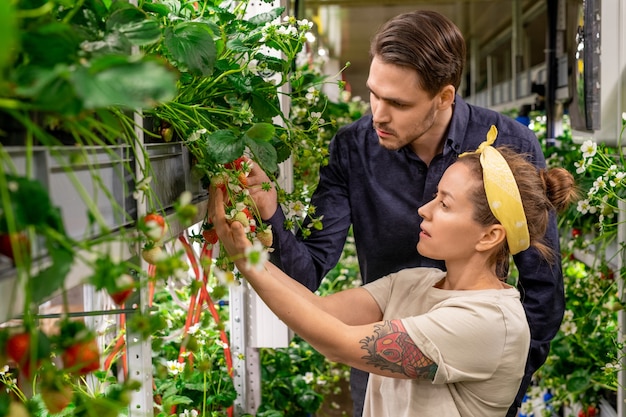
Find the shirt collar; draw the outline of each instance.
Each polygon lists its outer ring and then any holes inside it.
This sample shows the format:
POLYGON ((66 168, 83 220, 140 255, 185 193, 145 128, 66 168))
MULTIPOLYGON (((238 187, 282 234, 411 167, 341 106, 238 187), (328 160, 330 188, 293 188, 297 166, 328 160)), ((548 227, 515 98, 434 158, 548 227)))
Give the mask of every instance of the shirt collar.
POLYGON ((452 117, 450 123, 447 133, 447 138, 444 146, 443 155, 453 152, 458 155, 462 152, 464 140, 465 140, 467 127, 469 123, 470 110, 468 104, 457 94, 455 98, 452 117))

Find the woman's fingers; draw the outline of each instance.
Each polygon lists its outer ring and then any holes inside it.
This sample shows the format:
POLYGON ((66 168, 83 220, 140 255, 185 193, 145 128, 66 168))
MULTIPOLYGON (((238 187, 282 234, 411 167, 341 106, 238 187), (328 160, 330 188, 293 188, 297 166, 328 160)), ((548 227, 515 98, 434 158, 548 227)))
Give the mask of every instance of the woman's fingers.
POLYGON ((239 221, 234 221, 229 224, 226 218, 223 193, 218 190, 214 194, 212 199, 213 203, 214 215, 213 222, 220 240, 230 255, 233 256, 244 252, 246 247, 251 245, 251 244, 246 235, 244 226, 239 221))

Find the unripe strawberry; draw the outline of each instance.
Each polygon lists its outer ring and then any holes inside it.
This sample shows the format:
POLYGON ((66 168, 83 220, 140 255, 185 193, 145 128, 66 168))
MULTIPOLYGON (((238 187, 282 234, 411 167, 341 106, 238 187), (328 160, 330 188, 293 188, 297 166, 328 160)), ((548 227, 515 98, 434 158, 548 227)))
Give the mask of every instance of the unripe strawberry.
POLYGON ((142 258, 147 262, 153 265, 155 265, 166 257, 164 252, 161 246, 155 246, 151 247, 147 247, 142 250, 142 258))
POLYGON ((241 223, 244 227, 249 227, 250 224, 249 219, 245 212, 241 211, 239 211, 233 216, 232 221, 237 221, 241 223))
POLYGON ((240 172, 238 175, 238 180, 242 187, 246 188, 248 185, 248 181, 247 176, 244 172, 240 172))
POLYGON ((271 247, 273 243, 273 236, 272 232, 270 228, 266 228, 268 229, 259 230, 256 235, 256 238, 266 247, 271 247))
POLYGON ((17 401, 11 401, 8 407, 8 408, 6 416, 9 417, 30 417, 30 412, 29 414, 28 410, 25 405, 21 402, 17 401))
POLYGON ((50 386, 42 388, 40 394, 43 401, 49 413, 54 414, 59 413, 65 409, 70 403, 73 397, 73 391, 71 386, 67 385, 63 385, 59 386, 50 386))
POLYGON ((223 174, 218 174, 218 175, 211 177, 211 185, 217 189, 225 190, 228 180, 227 176, 223 174))

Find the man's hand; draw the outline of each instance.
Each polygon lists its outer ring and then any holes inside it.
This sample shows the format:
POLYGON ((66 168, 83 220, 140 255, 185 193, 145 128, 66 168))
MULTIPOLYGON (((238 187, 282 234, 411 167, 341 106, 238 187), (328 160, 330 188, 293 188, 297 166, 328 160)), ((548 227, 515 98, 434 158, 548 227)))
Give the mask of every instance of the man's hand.
POLYGON ((260 216, 262 220, 269 220, 274 214, 278 207, 277 194, 276 189, 273 183, 259 165, 255 163, 252 164, 252 169, 247 178, 247 185, 250 196, 253 200, 260 216))

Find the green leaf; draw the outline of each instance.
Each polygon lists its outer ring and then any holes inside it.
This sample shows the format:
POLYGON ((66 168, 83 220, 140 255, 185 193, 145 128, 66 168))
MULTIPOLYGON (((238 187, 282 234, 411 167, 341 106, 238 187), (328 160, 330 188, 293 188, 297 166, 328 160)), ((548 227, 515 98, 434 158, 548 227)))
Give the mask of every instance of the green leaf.
POLYGON ((258 119, 267 120, 272 118, 280 113, 280 103, 277 96, 274 94, 263 94, 263 91, 256 90, 252 93, 251 100, 251 107, 258 119))
POLYGON ((129 271, 129 266, 123 263, 117 263, 107 256, 101 256, 94 262, 92 275, 87 278, 87 282, 94 286, 95 290, 100 290, 105 289, 110 292, 113 292, 118 289, 116 281, 118 278, 129 271))
POLYGON ((245 45, 242 39, 238 37, 239 38, 232 39, 227 42, 227 45, 228 49, 234 52, 247 52, 251 50, 250 46, 245 45))
POLYGON ((291 155, 291 148, 284 142, 280 140, 276 139, 271 141, 272 144, 276 150, 277 156, 277 162, 280 163, 286 161, 291 155))
POLYGON ((86 41, 81 44, 81 48, 85 51, 91 53, 93 57, 96 57, 106 55, 130 55, 132 46, 130 41, 127 37, 120 33, 107 33, 102 39, 91 42, 86 41))
POLYGON ((270 123, 256 123, 246 131, 245 136, 255 141, 270 141, 274 137, 275 133, 275 127, 270 123))
POLYGON ((254 155, 256 160, 265 171, 275 173, 278 169, 277 160, 277 156, 275 148, 268 142, 262 141, 256 141, 247 136, 244 136, 246 145, 248 146, 254 155))
POLYGON ((73 254, 69 251, 49 245, 49 255, 52 260, 52 265, 42 270, 37 274, 30 278, 28 284, 33 303, 40 303, 50 296, 56 291, 61 288, 69 271, 73 262, 73 254))
POLYGON ((159 22, 153 19, 147 17, 145 13, 139 9, 132 7, 128 7, 122 9, 116 10, 105 23, 108 31, 121 33, 134 45, 142 46, 151 44, 157 42, 161 37, 161 28, 159 22))
POLYGON ((323 397, 320 395, 309 389, 300 395, 297 399, 298 404, 308 413, 312 413, 318 410, 321 405, 323 397))
POLYGON ((30 98, 33 107, 39 110, 52 111, 67 115, 75 115, 79 113, 82 108, 82 104, 77 98, 72 86, 68 80, 70 75, 69 68, 65 65, 58 65, 53 68, 39 67, 23 67, 23 70, 16 71, 15 75, 18 86, 15 91, 20 96, 30 98))
POLYGON ((568 392, 573 393, 583 392, 587 390, 591 382, 591 378, 588 370, 584 369, 578 369, 571 374, 566 383, 566 388, 568 392))
POLYGON ((142 7, 145 11, 157 14, 161 17, 166 17, 170 14, 170 10, 169 8, 162 4, 151 3, 147 2, 143 2, 142 7))
POLYGON ((231 130, 219 130, 207 136, 206 150, 215 163, 220 164, 225 164, 234 160, 242 155, 245 148, 245 144, 243 138, 239 138, 231 130))
POLYGON ((177 91, 175 75, 158 62, 146 59, 139 61, 135 61, 128 57, 105 56, 92 61, 90 68, 79 67, 73 75, 72 80, 78 96, 83 100, 85 108, 93 109, 101 107, 118 106, 130 109, 148 107, 152 107, 161 102, 169 101, 175 96, 177 91))
MULTIPOLYGON (((17 20, 15 17, 15 11, 11 2, 7 1, 2 1, 0 4, 0 70, 7 66, 12 59, 14 49, 17 43, 17 20)), ((4 73, 0 71, 0 77, 4 73)))
POLYGON ((207 25, 199 22, 184 22, 176 25, 167 27, 165 33, 164 45, 172 58, 179 66, 182 71, 188 71, 195 75, 204 76, 208 76, 212 74, 217 55, 215 43, 207 25))
POLYGON ((51 67, 59 63, 71 63, 75 61, 81 40, 72 29, 69 25, 59 22, 51 22, 40 27, 35 31, 25 33, 23 39, 23 49, 29 57, 30 64, 51 67))
MULTIPOLYGON (((53 210, 52 204, 47 191, 40 182, 22 177, 7 175, 6 178, 10 196, 10 202, 2 201, 2 206, 0 206, 0 213, 4 213, 11 209, 16 222, 15 227, 17 231, 22 231, 28 226, 45 226, 47 218, 53 210)), ((2 216, 2 224, 0 230, 7 231, 6 218, 2 216)))
POLYGON ((277 72, 288 72, 291 64, 286 60, 268 55, 260 54, 256 54, 255 57, 259 62, 265 64, 269 70, 277 72))
POLYGON ((268 12, 261 13, 252 17, 248 20, 252 23, 258 26, 262 26, 266 23, 273 21, 281 16, 285 9, 284 7, 280 7, 272 10, 268 12))

